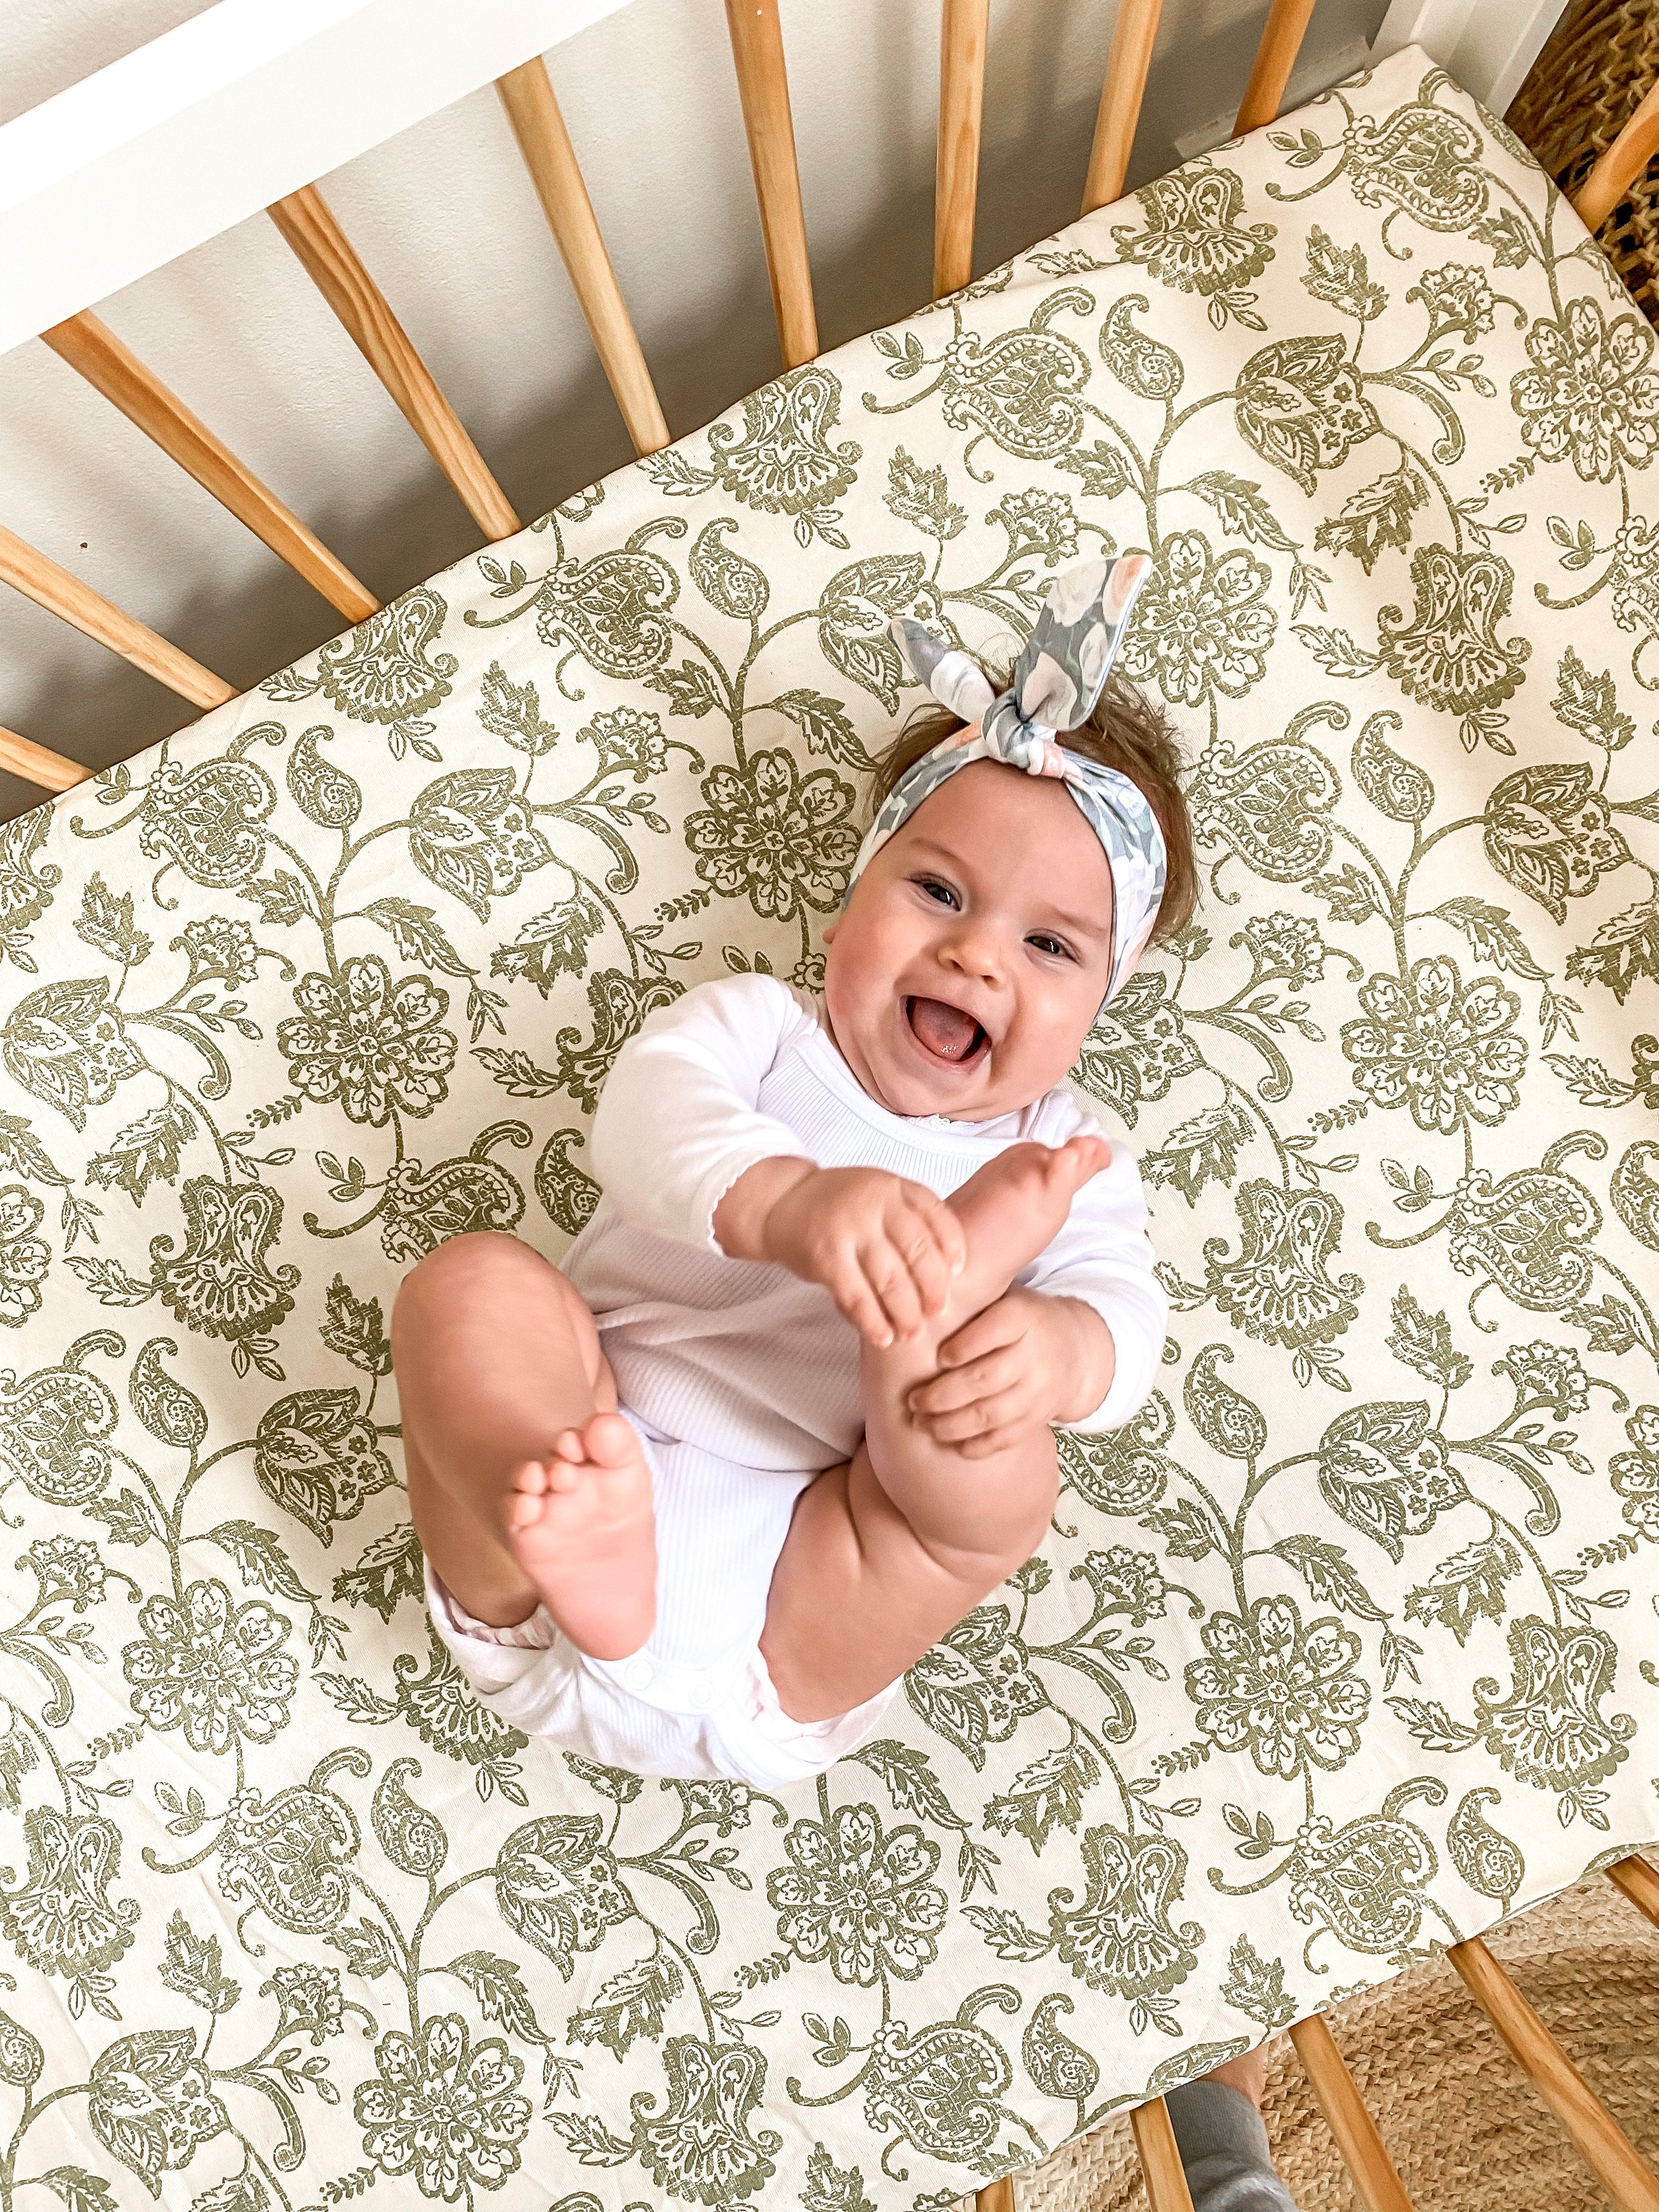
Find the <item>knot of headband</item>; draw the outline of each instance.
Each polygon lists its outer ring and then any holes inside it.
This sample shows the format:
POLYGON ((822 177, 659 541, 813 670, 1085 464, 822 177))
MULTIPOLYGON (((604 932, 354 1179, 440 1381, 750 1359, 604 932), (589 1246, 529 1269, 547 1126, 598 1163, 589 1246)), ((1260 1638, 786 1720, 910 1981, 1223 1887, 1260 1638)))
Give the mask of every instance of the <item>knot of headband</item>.
POLYGON ((997 695, 977 663, 908 617, 895 617, 890 630, 914 675, 968 726, 941 742, 903 771, 861 844, 848 885, 918 807, 954 773, 978 760, 994 760, 1022 772, 1060 779, 1103 846, 1110 870, 1115 898, 1111 968, 1103 1004, 1109 1002, 1133 971, 1157 921, 1166 879, 1165 843, 1147 798, 1127 776, 1060 744, 1057 733, 1083 725, 1095 705, 1116 655, 1128 615, 1152 565, 1146 554, 1133 553, 1077 566, 1054 581, 1006 690, 997 695))

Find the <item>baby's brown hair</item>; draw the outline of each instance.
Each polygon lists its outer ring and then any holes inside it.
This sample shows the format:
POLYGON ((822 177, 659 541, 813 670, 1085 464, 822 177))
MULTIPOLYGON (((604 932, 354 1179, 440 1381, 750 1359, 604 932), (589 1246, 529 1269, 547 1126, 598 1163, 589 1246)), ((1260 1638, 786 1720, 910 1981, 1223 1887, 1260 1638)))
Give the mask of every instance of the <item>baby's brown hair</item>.
MULTIPOLYGON (((1188 921, 1197 904, 1200 884, 1190 818, 1179 781, 1183 762, 1170 719, 1117 672, 1112 672, 1085 724, 1057 734, 1062 746, 1124 775, 1142 792, 1158 820, 1167 853, 1167 881, 1152 941, 1160 942, 1188 921)), ((890 744, 877 758, 872 804, 878 811, 904 772, 925 754, 965 725, 944 706, 923 706, 913 711, 890 744)), ((986 675, 1000 691, 1007 686, 1008 675, 987 667, 986 675)))

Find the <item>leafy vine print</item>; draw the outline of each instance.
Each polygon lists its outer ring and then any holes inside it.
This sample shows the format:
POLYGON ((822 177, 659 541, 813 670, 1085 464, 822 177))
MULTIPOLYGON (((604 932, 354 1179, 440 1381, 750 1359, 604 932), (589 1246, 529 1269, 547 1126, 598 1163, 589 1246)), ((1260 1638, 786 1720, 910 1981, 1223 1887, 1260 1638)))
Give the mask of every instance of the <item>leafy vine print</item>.
POLYGON ((1456 88, 1410 51, 1275 128, 1167 177, 915 317, 777 380, 718 422, 443 574, 173 741, 0 830, 0 1479, 9 1528, 0 1681, 0 2212, 55 2198, 70 2212, 304 2212, 364 2203, 929 2212, 1288 2022, 1540 1898, 1659 1831, 1659 790, 1648 742, 1659 674, 1659 526, 1640 505, 1659 440, 1655 343, 1554 189, 1456 88), (616 1054, 653 1009, 722 969, 771 971, 810 990, 858 842, 871 757, 915 700, 886 627, 900 613, 989 653, 1018 641, 1065 563, 1135 544, 1154 556, 1129 665, 1180 723, 1207 895, 1197 921, 1134 977, 1086 1043, 1076 1079, 1141 1160, 1173 1321, 1158 1389, 1121 1433, 1061 1441, 1065 1484, 1049 1541, 911 1670, 879 1738, 799 1792, 652 1781, 562 1755, 477 1706, 423 1620, 386 1326, 401 1273, 447 1237, 508 1231, 556 1256, 596 1204, 586 1125, 616 1054))

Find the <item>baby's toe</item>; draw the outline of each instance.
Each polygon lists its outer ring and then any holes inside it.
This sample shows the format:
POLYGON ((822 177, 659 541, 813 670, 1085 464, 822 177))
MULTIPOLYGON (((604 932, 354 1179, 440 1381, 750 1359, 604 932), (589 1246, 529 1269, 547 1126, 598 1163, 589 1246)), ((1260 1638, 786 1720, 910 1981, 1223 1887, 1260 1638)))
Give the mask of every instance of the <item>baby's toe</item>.
POLYGON ((607 1412, 595 1415, 584 1431, 583 1442, 587 1456, 597 1465, 615 1469, 629 1464, 640 1457, 640 1445, 635 1431, 622 1415, 607 1412))

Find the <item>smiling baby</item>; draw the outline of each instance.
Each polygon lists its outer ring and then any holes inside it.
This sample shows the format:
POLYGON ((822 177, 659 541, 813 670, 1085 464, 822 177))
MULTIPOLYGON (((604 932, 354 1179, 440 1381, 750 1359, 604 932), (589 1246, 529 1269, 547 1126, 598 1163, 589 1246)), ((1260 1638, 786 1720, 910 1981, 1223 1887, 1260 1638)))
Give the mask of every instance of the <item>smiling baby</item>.
POLYGON ((508 1236, 465 1235, 429 1255, 402 1285, 392 1329, 410 1494, 435 1626, 481 1700, 516 1726, 610 1765, 682 1778, 732 1777, 771 1790, 820 1771, 867 1736, 903 1672, 1042 1544, 1058 1494, 1054 1425, 1099 1432, 1121 1426, 1151 1390, 1166 1325, 1136 1167, 1063 1085, 1089 1030, 1156 933, 1188 918, 1196 882, 1173 744, 1160 718, 1109 671, 1148 561, 1131 554, 1061 576, 1000 696, 973 661, 907 621, 893 626, 908 662, 945 709, 914 720, 890 751, 843 911, 830 927, 821 999, 757 973, 702 985, 653 1015, 615 1062, 592 1132, 601 1201, 559 1270, 508 1236))

